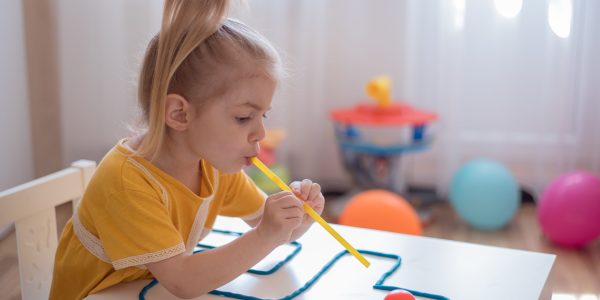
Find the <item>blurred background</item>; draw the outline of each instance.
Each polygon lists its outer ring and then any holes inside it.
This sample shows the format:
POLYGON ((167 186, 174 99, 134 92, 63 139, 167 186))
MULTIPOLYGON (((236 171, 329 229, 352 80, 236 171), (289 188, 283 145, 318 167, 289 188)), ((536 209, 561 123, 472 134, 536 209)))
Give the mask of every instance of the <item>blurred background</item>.
MULTIPOLYGON (((276 97, 268 125, 286 129, 288 138, 277 151, 295 178, 310 178, 332 188, 347 188, 351 182, 340 161, 328 112, 337 107, 352 105, 367 98, 363 86, 374 76, 387 73, 393 80, 392 97, 435 112, 440 116, 437 139, 430 151, 406 158, 402 169, 408 182, 435 186, 443 192, 455 170, 467 159, 484 156, 500 160, 509 167, 524 186, 539 192, 549 180, 564 171, 583 167, 600 173, 600 122, 596 116, 600 109, 600 87, 595 79, 600 77, 599 4, 594 1, 539 0, 521 1, 358 1, 281 1, 253 0, 235 9, 233 14, 261 32, 280 50, 290 75, 276 97)), ((0 186, 4 188, 59 169, 80 158, 99 160, 120 138, 129 134, 127 127, 136 117, 135 93, 138 69, 146 44, 159 27, 163 2, 156 0, 101 1, 59 0, 30 1, 7 0, 1 2, 0 47, 2 106, 0 130, 2 146, 0 186)))
MULTIPOLYGON (((442 203, 447 199, 453 176, 462 165, 476 158, 487 158, 502 164, 534 202, 553 179, 570 170, 584 170, 600 175, 600 32, 600 2, 593 0, 430 0, 352 0, 300 1, 251 0, 234 8, 233 15, 265 35, 280 51, 290 75, 276 95, 267 125, 284 130, 287 136, 277 147, 277 157, 292 179, 309 178, 320 183, 327 195, 342 195, 354 187, 353 177, 343 165, 330 114, 332 110, 369 100, 364 87, 373 77, 386 74, 392 79, 391 94, 393 99, 437 114, 433 141, 427 150, 406 155, 392 167, 397 168, 402 192, 425 190, 442 203)), ((147 42, 159 29, 162 10, 162 0, 2 0, 0 4, 0 150, 0 191, 58 170, 79 159, 99 160, 121 138, 129 135, 128 125, 133 123, 137 115, 135 91, 139 67, 147 42)), ((595 276, 596 284, 577 283, 568 276, 566 268, 550 280, 556 299, 581 299, 590 291, 596 300, 600 294, 600 246, 594 242, 582 255, 592 260, 581 278, 595 276)), ((471 231, 457 225, 464 240, 528 249, 526 244, 495 242, 482 235, 480 240, 469 240, 471 231)), ((425 229, 427 235, 458 239, 454 231, 445 234, 425 229)), ((332 206, 328 212, 334 221, 340 209, 332 206)), ((528 218, 535 227, 535 208, 530 208, 528 218)), ((528 247, 533 250, 566 251, 561 249, 528 247)), ((442 209, 441 218, 454 212, 442 209)), ((534 238, 537 242, 541 234, 535 230, 534 238)))
MULTIPOLYGON (((403 168, 408 182, 434 185, 443 191, 455 169, 464 161, 477 156, 493 157, 508 165, 522 184, 538 192, 549 179, 564 171, 581 166, 600 172, 600 123, 598 119, 600 87, 594 80, 600 76, 598 3, 594 1, 392 1, 278 1, 254 0, 236 8, 233 14, 261 32, 281 51, 291 75, 276 97, 268 125, 285 128, 289 137, 280 147, 280 158, 289 168, 294 178, 311 178, 333 188, 347 188, 351 182, 340 163, 328 113, 333 108, 351 105, 366 98, 363 85, 374 76, 387 73, 393 80, 392 97, 437 112, 440 116, 438 139, 430 151, 406 159, 403 168)), ((1 88, 4 92, 0 131, 2 146, 0 186, 6 187, 58 169, 81 157, 98 161, 119 138, 129 134, 127 127, 136 117, 135 91, 139 64, 147 43, 159 27, 162 1, 5 0, 1 4, 1 88)))

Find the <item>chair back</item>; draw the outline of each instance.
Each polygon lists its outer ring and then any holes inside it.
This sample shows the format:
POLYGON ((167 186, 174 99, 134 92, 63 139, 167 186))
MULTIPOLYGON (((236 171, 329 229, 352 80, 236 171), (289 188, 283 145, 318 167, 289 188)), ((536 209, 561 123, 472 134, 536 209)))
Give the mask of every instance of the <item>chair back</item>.
POLYGON ((72 201, 75 209, 96 167, 95 161, 81 160, 73 163, 71 167, 65 169, 0 192, 0 226, 14 223, 16 232, 17 248, 21 293, 22 299, 26 300, 41 299, 48 299, 51 285, 53 264, 58 241, 57 226, 55 210, 56 206, 72 201))

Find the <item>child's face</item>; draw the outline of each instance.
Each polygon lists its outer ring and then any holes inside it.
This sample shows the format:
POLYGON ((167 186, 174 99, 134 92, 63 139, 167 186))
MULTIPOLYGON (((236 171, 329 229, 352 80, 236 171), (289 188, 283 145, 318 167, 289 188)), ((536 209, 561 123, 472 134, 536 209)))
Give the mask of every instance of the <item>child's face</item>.
POLYGON ((227 92, 203 106, 196 108, 197 114, 190 124, 188 144, 193 152, 201 158, 206 160, 221 172, 230 173, 240 171, 243 166, 250 164, 249 158, 258 154, 260 141, 265 137, 264 116, 270 109, 272 99, 276 85, 273 81, 263 77, 245 78, 235 82, 227 92))

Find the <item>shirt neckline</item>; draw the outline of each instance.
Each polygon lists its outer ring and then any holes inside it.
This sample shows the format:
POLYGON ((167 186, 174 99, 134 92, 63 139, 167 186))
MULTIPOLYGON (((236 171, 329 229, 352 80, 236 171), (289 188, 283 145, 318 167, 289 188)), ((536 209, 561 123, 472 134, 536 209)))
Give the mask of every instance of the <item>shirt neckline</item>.
POLYGON ((169 182, 169 183, 173 184, 179 189, 184 191, 191 196, 198 199, 204 199, 213 196, 214 192, 214 184, 211 177, 214 177, 214 169, 203 159, 200 160, 199 166, 202 175, 200 181, 200 195, 197 194, 190 190, 187 186, 171 175, 158 167, 143 157, 136 155, 133 149, 129 147, 126 143, 128 139, 124 137, 117 145, 117 149, 120 153, 133 159, 142 164, 142 165, 169 182), (210 168, 212 172, 208 172, 209 168, 210 168))

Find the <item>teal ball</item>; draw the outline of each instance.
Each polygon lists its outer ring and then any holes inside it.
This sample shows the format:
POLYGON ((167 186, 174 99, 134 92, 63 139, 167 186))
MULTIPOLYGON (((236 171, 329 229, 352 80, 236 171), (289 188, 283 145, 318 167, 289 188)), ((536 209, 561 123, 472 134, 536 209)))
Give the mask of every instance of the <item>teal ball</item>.
POLYGON ((516 213, 520 202, 519 189, 517 182, 509 170, 500 163, 492 160, 479 159, 471 161, 460 168, 455 174, 452 179, 450 189, 450 200, 453 207, 460 217, 473 227, 483 230, 497 230, 503 227, 510 222, 516 213))

